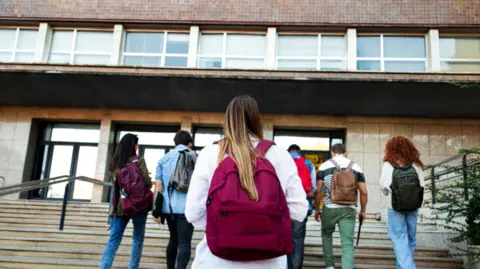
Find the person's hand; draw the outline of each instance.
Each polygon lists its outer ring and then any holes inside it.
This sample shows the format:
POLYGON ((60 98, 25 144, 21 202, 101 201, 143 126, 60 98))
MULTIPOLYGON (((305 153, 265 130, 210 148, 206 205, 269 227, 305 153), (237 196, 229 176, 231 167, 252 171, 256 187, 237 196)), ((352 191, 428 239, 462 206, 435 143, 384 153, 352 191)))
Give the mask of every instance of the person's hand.
POLYGON ((315 219, 317 222, 321 222, 321 212, 316 210, 315 213, 315 219))
POLYGON ((160 218, 160 217, 156 218, 155 217, 154 221, 159 224, 161 223, 160 218))
POLYGON ((362 225, 363 223, 366 218, 366 213, 364 212, 360 212, 358 215, 358 216, 359 221, 362 225))

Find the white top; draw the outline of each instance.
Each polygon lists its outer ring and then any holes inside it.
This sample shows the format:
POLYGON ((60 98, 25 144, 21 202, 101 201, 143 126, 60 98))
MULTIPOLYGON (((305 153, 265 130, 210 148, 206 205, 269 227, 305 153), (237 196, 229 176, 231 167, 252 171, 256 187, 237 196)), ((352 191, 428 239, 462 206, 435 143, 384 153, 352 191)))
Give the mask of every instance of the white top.
MULTIPOLYGON (((329 190, 331 190, 331 183, 333 178, 333 174, 336 169, 335 165, 330 161, 326 161, 320 166, 318 175, 322 177, 326 190, 324 198, 324 205, 329 208, 347 208, 349 207, 355 209, 357 205, 342 205, 333 203, 330 199, 330 195, 329 190)), ((337 155, 332 158, 335 162, 336 161, 340 168, 347 168, 351 161, 351 160, 342 155, 337 155)), ((356 176, 358 181, 365 183, 365 179, 362 168, 356 163, 353 164, 352 169, 356 176)))
MULTIPOLYGON (((215 170, 218 166, 217 162, 219 151, 219 146, 213 144, 204 148, 201 152, 197 160, 195 169, 191 179, 189 190, 187 195, 185 215, 188 221, 194 225, 196 229, 206 227, 206 202, 211 181, 215 170)), ((290 155, 286 150, 273 145, 267 153, 265 157, 269 160, 275 169, 285 194, 291 218, 298 221, 303 221, 307 215, 308 205, 305 192, 302 186, 295 163, 290 155)), ((272 259, 252 262, 237 262, 222 259, 212 254, 207 244, 206 237, 197 245, 195 258, 191 269, 238 269, 242 268, 255 269, 278 269, 286 268, 288 259, 284 256, 272 259)), ((252 140, 252 145, 257 146, 258 140, 252 140)))
MULTIPOLYGON (((381 190, 384 195, 388 196, 388 208, 392 208, 391 198, 392 192, 391 187, 394 168, 389 162, 384 162, 380 178, 380 186, 381 190)), ((423 188, 425 185, 424 180, 423 169, 417 165, 413 165, 416 170, 419 177, 420 184, 423 188)))

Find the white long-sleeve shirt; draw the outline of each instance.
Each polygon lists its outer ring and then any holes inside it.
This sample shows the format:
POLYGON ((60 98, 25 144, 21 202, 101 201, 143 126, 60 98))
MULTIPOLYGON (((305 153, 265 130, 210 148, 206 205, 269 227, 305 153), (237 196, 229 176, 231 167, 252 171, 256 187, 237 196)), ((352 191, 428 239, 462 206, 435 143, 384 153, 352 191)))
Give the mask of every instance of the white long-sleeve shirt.
MULTIPOLYGON (((391 185, 393 180, 393 176, 394 168, 389 162, 384 162, 382 169, 380 180, 380 186, 381 190, 384 195, 388 196, 388 208, 392 208, 392 194, 391 185)), ((417 172, 419 178, 420 184, 423 188, 425 186, 424 179, 424 177, 422 168, 416 165, 413 165, 417 172)))
MULTIPOLYGON (((218 166, 217 162, 219 151, 219 145, 209 145, 202 150, 197 160, 194 172, 192 176, 187 196, 185 213, 187 220, 197 228, 202 229, 206 227, 206 212, 207 214, 206 202, 210 185, 214 172, 218 166)), ((289 153, 285 150, 273 145, 265 156, 273 165, 279 178, 282 188, 285 194, 291 218, 298 221, 303 221, 307 215, 308 207, 308 203, 306 199, 306 195, 301 183, 296 166, 289 153)), ((197 246, 192 269, 238 269, 242 268, 255 269, 281 269, 286 268, 287 264, 286 256, 276 258, 267 260, 248 262, 237 262, 222 259, 212 254, 207 244, 206 237, 197 246)), ((258 140, 252 139, 252 143, 255 147, 258 143, 258 140)))

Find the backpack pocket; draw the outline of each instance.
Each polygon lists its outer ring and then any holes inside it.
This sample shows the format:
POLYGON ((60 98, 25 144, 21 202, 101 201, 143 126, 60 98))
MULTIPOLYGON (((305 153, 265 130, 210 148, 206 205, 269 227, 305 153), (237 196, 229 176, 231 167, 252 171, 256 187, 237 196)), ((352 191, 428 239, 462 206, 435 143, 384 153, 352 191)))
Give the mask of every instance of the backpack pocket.
POLYGON ((413 211, 421 207, 423 202, 424 188, 420 186, 414 185, 405 185, 397 189, 392 192, 392 208, 397 211, 413 211))
POLYGON ((282 223, 282 210, 277 203, 269 202, 254 202, 224 201, 220 206, 220 210, 218 220, 218 227, 229 227, 226 229, 221 229, 222 233, 218 235, 218 243, 220 247, 234 249, 269 251, 280 251, 282 244, 281 233, 279 233, 282 223))

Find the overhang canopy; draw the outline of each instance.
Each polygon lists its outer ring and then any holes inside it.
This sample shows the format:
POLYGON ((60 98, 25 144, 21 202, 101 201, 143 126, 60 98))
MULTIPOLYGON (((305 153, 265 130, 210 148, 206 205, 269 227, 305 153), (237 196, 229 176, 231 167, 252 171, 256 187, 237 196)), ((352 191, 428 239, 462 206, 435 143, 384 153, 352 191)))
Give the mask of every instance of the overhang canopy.
POLYGON ((425 74, 393 74, 334 72, 275 72, 261 71, 154 69, 80 67, 37 65, 0 65, 0 105, 81 108, 164 110, 211 112, 223 112, 231 98, 244 93, 253 96, 258 102, 263 113, 274 114, 303 114, 377 116, 396 117, 480 118, 480 76, 425 74))

